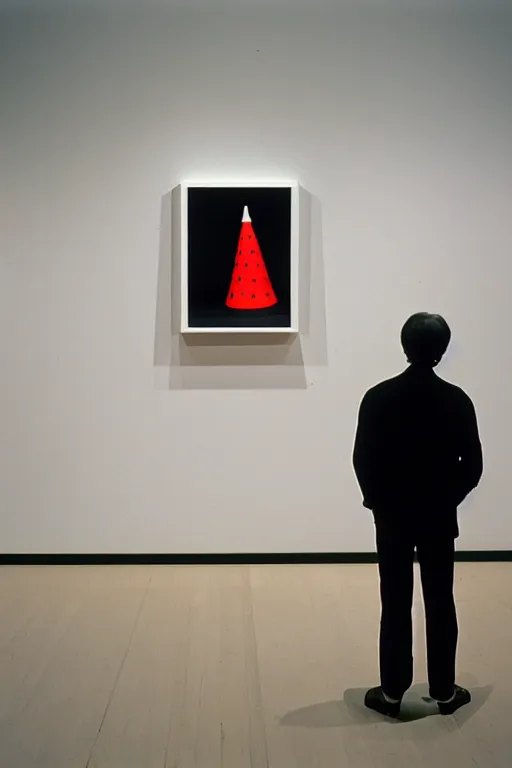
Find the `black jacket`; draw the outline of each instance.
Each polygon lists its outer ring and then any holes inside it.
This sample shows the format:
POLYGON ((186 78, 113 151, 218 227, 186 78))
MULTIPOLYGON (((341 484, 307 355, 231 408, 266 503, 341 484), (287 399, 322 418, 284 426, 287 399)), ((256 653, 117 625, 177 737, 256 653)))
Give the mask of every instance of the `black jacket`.
POLYGON ((400 521, 421 521, 438 529, 440 525, 450 529, 454 536, 458 536, 457 507, 478 484, 483 472, 482 450, 475 411, 472 401, 462 389, 439 378, 433 370, 418 368, 412 365, 400 375, 382 382, 368 391, 361 402, 353 455, 353 465, 363 496, 363 504, 373 511, 376 518, 400 521))

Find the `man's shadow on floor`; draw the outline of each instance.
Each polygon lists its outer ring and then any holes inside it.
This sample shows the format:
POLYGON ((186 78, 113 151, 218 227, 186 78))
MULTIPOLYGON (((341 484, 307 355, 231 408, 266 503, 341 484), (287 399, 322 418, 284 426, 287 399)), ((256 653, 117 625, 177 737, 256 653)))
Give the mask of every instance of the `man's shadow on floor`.
MULTIPOLYGON (((412 722, 435 716, 441 717, 437 705, 428 695, 428 685, 419 684, 412 687, 404 697, 399 718, 395 719, 384 717, 364 707, 365 688, 346 689, 342 700, 322 702, 292 711, 280 718, 280 725, 307 728, 329 728, 359 725, 374 725, 378 723, 386 723, 390 725, 398 725, 412 722)), ((459 709, 455 714, 459 727, 468 721, 485 704, 492 692, 494 686, 469 686, 471 690, 472 702, 468 705, 459 709)))

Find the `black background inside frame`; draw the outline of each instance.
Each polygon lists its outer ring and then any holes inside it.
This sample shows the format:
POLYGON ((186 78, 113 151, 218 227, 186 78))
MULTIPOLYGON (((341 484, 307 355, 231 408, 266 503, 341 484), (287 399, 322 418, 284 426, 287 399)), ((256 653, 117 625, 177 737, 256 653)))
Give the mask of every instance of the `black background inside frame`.
POLYGON ((250 188, 193 187, 188 189, 188 327, 289 327, 291 323, 290 283, 291 277, 291 188, 250 188), (249 207, 252 222, 278 303, 272 307, 260 310, 234 310, 225 306, 236 256, 244 205, 249 207))

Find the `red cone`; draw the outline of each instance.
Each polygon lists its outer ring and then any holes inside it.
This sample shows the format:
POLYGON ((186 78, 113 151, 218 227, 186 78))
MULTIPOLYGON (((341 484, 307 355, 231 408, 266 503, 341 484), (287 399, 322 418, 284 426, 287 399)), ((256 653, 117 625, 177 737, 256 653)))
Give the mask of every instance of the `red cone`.
POLYGON ((252 224, 247 205, 244 210, 236 258, 226 304, 229 308, 246 310, 267 308, 276 304, 277 299, 272 286, 252 224))

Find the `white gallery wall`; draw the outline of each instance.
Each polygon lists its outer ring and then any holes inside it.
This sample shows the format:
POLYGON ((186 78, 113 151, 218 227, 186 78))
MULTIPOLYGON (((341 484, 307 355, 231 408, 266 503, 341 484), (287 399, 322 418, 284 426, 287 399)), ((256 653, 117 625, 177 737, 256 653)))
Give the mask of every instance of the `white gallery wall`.
POLYGON ((300 2, 147 2, 143 3, 18 1, 0 1, 0 330, 2 363, 0 411, 0 550, 7 553, 371 551, 374 545, 371 517, 363 508, 350 461, 359 399, 367 388, 406 365, 398 342, 401 325, 415 310, 441 312, 452 326, 454 342, 438 373, 466 388, 477 408, 485 454, 485 476, 480 488, 461 509, 460 549, 512 549, 511 435, 512 431, 512 17, 499 2, 356 3, 300 2), (295 342, 240 346, 184 341, 171 332, 171 190, 183 178, 296 177, 311 196, 302 299, 303 332, 295 342))

